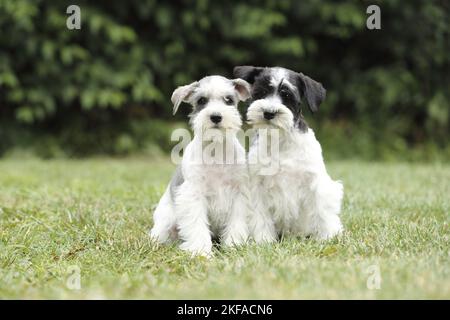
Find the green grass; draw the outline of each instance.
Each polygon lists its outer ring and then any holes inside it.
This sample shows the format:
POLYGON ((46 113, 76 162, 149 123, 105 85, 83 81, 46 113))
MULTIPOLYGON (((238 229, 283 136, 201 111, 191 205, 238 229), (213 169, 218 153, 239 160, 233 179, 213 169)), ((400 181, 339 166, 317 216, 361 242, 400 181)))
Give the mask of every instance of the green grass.
POLYGON ((449 233, 450 185, 450 165, 395 164, 347 162, 336 162, 327 164, 332 177, 344 181, 346 192, 342 218, 347 231, 341 238, 322 243, 311 240, 288 238, 277 244, 262 246, 250 245, 237 249, 216 249, 214 259, 191 258, 174 247, 156 247, 150 243, 146 234, 152 223, 152 212, 170 177, 173 167, 168 161, 147 161, 142 159, 120 160, 97 159, 80 161, 56 160, 49 161, 29 160, 0 160, 0 298, 289 298, 429 298, 450 299, 449 233), (382 282, 379 290, 368 290, 366 283, 371 265, 379 266, 382 282), (67 287, 72 265, 81 270, 81 290, 72 290, 67 287))

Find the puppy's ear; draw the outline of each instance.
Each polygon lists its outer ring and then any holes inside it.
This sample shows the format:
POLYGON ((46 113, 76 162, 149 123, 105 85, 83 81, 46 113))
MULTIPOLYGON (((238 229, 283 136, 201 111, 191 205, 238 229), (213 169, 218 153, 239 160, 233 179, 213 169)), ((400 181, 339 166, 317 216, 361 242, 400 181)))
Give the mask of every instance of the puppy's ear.
POLYGON ((264 69, 263 67, 245 66, 238 66, 234 67, 233 72, 234 77, 243 79, 248 82, 248 83, 253 84, 255 79, 264 69))
POLYGON ((298 73, 299 81, 299 88, 308 105, 308 106, 312 113, 317 112, 321 103, 322 103, 326 96, 326 91, 322 84, 301 73, 298 73))
POLYGON ((173 93, 171 97, 171 100, 173 104, 173 114, 174 116, 177 111, 179 106, 182 102, 188 102, 190 96, 198 85, 197 81, 187 85, 181 86, 176 89, 173 93))
POLYGON ((251 85, 246 81, 242 79, 233 79, 232 82, 237 92, 238 96, 241 101, 244 101, 251 97, 251 85))

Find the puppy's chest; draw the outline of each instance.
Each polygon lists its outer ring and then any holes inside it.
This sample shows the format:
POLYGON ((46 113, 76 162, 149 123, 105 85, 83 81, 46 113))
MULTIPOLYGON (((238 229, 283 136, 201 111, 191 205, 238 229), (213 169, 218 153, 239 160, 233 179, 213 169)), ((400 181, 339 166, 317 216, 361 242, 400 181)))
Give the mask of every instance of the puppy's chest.
POLYGON ((240 169, 235 167, 233 168, 215 168, 213 167, 205 169, 202 181, 204 193, 206 197, 208 208, 208 218, 211 230, 215 235, 220 234, 221 230, 225 227, 227 221, 236 197, 240 193, 240 189, 245 181, 244 175, 245 173, 244 168, 240 169))
POLYGON ((232 204, 234 203, 236 196, 242 192, 241 189, 244 183, 246 183, 245 174, 245 167, 241 168, 233 167, 232 168, 222 167, 211 167, 204 170, 204 175, 200 183, 202 189, 207 201, 209 222, 210 222, 212 228, 218 228, 224 225, 231 210, 232 204))
POLYGON ((231 188, 238 188, 241 184, 245 178, 245 166, 229 165, 224 165, 216 166, 212 165, 210 166, 204 166, 197 176, 198 181, 201 185, 206 195, 211 195, 215 194, 222 189, 231 188))
POLYGON ((303 197, 307 194, 312 182, 312 175, 307 170, 303 170, 295 161, 280 161, 278 169, 275 174, 266 176, 259 176, 259 181, 260 187, 263 191, 266 200, 268 200, 271 206, 275 208, 280 208, 283 210, 295 210, 298 208, 303 197))

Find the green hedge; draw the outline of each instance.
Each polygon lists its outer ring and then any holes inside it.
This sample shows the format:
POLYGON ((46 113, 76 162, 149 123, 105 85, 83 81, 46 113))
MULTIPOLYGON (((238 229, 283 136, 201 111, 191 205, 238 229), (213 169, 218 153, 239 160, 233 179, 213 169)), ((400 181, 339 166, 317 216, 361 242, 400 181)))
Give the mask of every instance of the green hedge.
MULTIPOLYGON (((171 120, 170 94, 175 87, 213 73, 231 76, 232 67, 239 64, 278 65, 301 71, 322 82, 328 90, 328 97, 320 113, 311 120, 323 134, 333 132, 333 125, 349 146, 349 152, 330 152, 342 156, 353 153, 368 158, 380 158, 377 148, 403 152, 414 146, 431 145, 438 150, 448 148, 450 85, 450 2, 436 0, 426 1, 322 1, 267 0, 263 1, 164 1, 142 0, 114 1, 75 1, 81 8, 82 30, 66 29, 66 7, 74 1, 29 0, 0 0, 0 154, 21 143, 18 135, 46 136, 70 146, 69 154, 116 153, 119 136, 128 134, 131 147, 124 150, 139 150, 142 144, 129 123, 156 123, 154 119, 171 120), (381 7, 382 29, 370 31, 365 27, 367 6, 374 3, 381 7), (109 145, 96 151, 95 142, 85 143, 94 136, 109 145), (363 134, 367 144, 354 141, 355 134, 363 134)), ((184 110, 177 118, 181 121, 189 110, 184 110)), ((155 139, 151 135, 144 139, 155 139)))

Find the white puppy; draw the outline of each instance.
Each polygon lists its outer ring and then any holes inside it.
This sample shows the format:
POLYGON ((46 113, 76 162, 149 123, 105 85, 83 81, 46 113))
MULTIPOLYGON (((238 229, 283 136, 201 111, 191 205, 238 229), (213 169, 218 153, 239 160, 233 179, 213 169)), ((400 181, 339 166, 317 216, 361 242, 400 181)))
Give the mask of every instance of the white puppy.
POLYGON ((274 241, 279 235, 290 234, 305 236, 312 236, 319 239, 329 239, 343 230, 339 216, 343 194, 343 186, 329 177, 324 164, 321 147, 314 134, 313 130, 308 127, 301 113, 300 104, 302 98, 306 101, 312 112, 317 111, 319 105, 325 97, 325 89, 317 82, 301 73, 282 68, 266 68, 247 66, 242 66, 234 68, 234 76, 245 80, 252 84, 252 102, 247 111, 247 118, 257 133, 249 152, 251 191, 251 206, 250 227, 252 235, 257 242, 274 241), (267 143, 271 151, 269 157, 271 170, 267 171, 268 164, 261 163, 259 154, 263 143, 267 143), (272 141, 270 136, 265 134, 268 129, 275 129, 279 139, 272 141), (278 148, 273 148, 275 142, 278 148))
POLYGON ((160 201, 154 213, 154 225, 150 236, 157 241, 162 243, 179 238, 182 242, 180 247, 195 254, 210 256, 212 248, 212 237, 218 238, 224 245, 239 245, 248 239, 247 216, 247 201, 244 188, 247 188, 248 178, 245 160, 245 152, 236 135, 242 124, 241 118, 237 108, 238 102, 246 100, 250 95, 250 85, 242 79, 230 80, 220 76, 208 76, 197 82, 177 88, 172 95, 175 113, 182 101, 193 105, 190 122, 194 132, 193 140, 189 143, 184 152, 182 161, 160 201))

